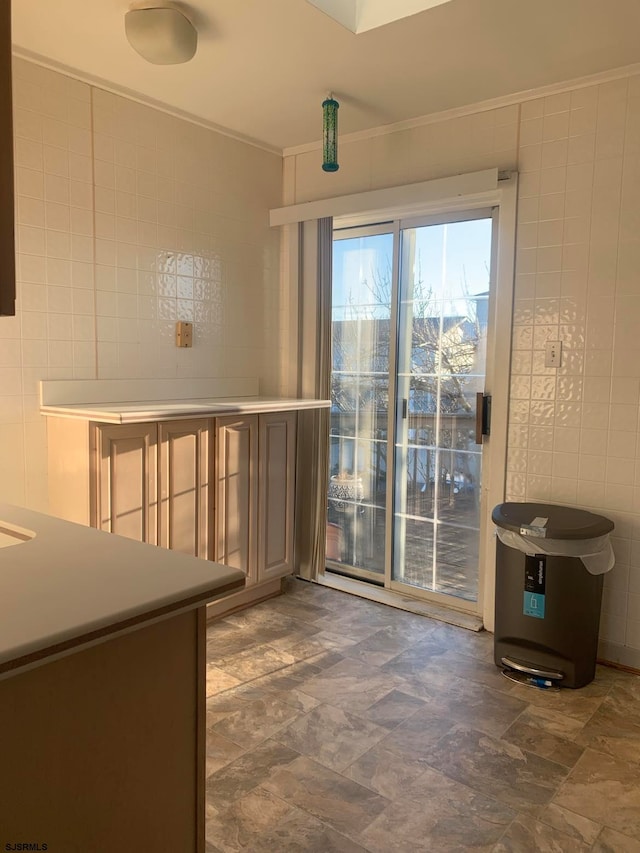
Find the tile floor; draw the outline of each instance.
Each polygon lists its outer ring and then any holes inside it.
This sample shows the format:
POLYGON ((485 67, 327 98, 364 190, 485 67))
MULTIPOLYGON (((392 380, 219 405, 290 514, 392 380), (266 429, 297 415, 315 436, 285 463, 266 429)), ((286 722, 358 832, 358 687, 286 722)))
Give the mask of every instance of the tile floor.
POLYGON ((325 587, 291 580, 284 595, 214 623, 208 630, 207 709, 207 850, 282 853, 286 851, 410 853, 417 851, 535 851, 640 853, 640 678, 601 666, 593 683, 582 689, 547 692, 514 684, 503 677, 492 662, 492 638, 360 599, 325 587))

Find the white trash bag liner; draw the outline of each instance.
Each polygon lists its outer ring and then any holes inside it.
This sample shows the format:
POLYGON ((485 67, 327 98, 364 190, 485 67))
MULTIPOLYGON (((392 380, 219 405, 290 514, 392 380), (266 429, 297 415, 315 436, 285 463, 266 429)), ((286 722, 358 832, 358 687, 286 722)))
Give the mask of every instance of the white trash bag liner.
POLYGON ((588 571, 593 575, 603 574, 611 570, 616 562, 609 534, 595 538, 576 540, 563 540, 529 536, 524 536, 512 531, 497 526, 497 535, 502 543, 531 556, 538 554, 552 556, 579 557, 588 571))

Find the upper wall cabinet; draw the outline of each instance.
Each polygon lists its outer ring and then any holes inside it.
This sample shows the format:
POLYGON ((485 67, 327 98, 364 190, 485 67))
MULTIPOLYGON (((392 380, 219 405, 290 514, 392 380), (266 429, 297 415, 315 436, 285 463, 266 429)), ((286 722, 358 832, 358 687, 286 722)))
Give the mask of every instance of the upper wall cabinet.
POLYGON ((9 0, 1 0, 0 5, 0 316, 15 315, 15 254, 14 221, 13 156, 12 89, 11 60, 11 4, 9 0))

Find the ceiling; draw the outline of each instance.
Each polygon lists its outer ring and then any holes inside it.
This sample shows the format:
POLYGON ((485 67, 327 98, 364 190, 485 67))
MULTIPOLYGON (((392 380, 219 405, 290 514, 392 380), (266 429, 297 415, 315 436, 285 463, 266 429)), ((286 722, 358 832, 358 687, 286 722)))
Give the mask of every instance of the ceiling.
MULTIPOLYGON (((147 63, 128 45, 124 33, 124 13, 133 5, 126 0, 13 0, 13 40, 19 55, 44 57, 55 66, 63 66, 97 82, 106 81, 115 90, 132 92, 278 150, 317 141, 321 132, 321 102, 329 91, 340 101, 340 135, 360 131, 640 62, 640 0, 452 0, 356 35, 307 0, 191 0, 174 4, 188 13, 200 33, 195 59, 183 65, 157 66, 147 63)), ((333 7, 353 0, 330 0, 333 7)))
POLYGON ((356 34, 409 16, 451 0, 394 0, 393 4, 386 0, 307 0, 356 34))

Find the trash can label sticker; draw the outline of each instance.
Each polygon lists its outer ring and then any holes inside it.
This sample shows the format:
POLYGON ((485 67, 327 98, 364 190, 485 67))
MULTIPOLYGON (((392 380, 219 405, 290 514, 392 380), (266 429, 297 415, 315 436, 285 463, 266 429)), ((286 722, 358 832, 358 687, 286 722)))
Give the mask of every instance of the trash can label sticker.
POLYGON ((546 558, 543 554, 542 555, 526 556, 525 563, 524 597, 523 602, 523 614, 531 617, 545 619, 545 588, 546 558))
POLYGON ((546 538, 547 534, 546 525, 548 521, 548 517, 535 517, 530 524, 525 524, 520 527, 520 535, 525 536, 531 536, 541 538, 546 538))

